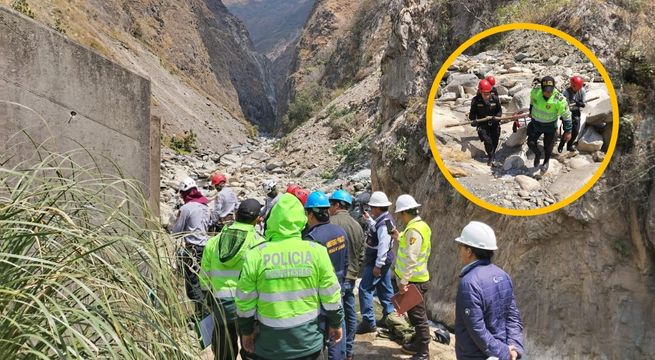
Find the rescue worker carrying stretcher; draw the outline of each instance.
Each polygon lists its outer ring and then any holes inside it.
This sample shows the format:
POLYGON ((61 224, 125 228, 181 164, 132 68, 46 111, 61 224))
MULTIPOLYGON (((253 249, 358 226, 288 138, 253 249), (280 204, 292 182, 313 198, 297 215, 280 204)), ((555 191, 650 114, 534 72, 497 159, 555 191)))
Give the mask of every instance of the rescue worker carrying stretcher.
POLYGON ((492 86, 488 80, 481 80, 478 85, 478 94, 472 100, 469 115, 469 119, 472 121, 471 126, 476 127, 479 139, 484 143, 485 148, 488 158, 487 165, 491 166, 493 163, 500 136, 500 121, 496 119, 502 115, 501 103, 497 95, 492 92, 492 86), (476 120, 490 116, 495 118, 481 123, 476 120))

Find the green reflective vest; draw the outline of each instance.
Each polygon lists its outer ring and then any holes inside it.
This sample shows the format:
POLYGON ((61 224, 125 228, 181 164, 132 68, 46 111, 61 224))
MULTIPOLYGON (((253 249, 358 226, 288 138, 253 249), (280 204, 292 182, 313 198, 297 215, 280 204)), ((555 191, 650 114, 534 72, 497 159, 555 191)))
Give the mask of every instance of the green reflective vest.
POLYGON ((544 99, 541 87, 537 86, 532 88, 530 95, 531 107, 531 118, 541 123, 555 123, 560 116, 562 118, 565 131, 570 131, 572 127, 571 118, 571 114, 568 103, 563 95, 555 88, 548 100, 544 99))
POLYGON ((238 222, 234 222, 233 224, 222 229, 221 233, 209 239, 204 250, 201 263, 200 282, 203 290, 211 291, 215 298, 224 300, 234 298, 236 293, 237 283, 244 262, 243 257, 247 250, 263 242, 265 240, 257 234, 253 225, 238 222))
POLYGON ((398 253, 396 259, 394 271, 398 277, 402 277, 402 275, 411 272, 409 279, 410 282, 425 282, 429 280, 428 261, 431 250, 431 230, 428 224, 419 218, 415 218, 410 221, 405 229, 400 235, 399 240, 398 253), (416 266, 412 269, 408 268, 407 262, 408 258, 407 252, 408 242, 413 245, 412 239, 407 239, 406 234, 411 229, 417 231, 421 236, 422 240, 416 266))

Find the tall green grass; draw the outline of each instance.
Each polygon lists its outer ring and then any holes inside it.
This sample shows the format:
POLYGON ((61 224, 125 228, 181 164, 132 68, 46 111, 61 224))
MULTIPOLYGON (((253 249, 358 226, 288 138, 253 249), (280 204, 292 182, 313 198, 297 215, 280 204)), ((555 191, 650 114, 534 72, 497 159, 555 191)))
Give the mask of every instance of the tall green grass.
POLYGON ((148 212, 145 199, 137 183, 101 171, 91 156, 82 151, 60 154, 48 154, 34 165, 0 169, 0 359, 198 359, 199 353, 193 333, 188 331, 185 319, 188 313, 184 301, 184 287, 173 273, 170 254, 165 245, 173 242, 168 235, 152 226, 156 222, 148 212))

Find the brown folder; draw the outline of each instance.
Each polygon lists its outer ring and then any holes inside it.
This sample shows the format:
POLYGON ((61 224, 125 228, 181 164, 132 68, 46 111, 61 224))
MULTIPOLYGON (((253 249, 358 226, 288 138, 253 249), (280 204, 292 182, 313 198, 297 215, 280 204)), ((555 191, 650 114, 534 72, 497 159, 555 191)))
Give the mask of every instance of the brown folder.
POLYGON ((422 295, 418 289, 414 284, 410 284, 406 293, 402 294, 398 293, 393 296, 391 300, 398 314, 403 314, 410 310, 414 307, 419 304, 423 301, 422 295))

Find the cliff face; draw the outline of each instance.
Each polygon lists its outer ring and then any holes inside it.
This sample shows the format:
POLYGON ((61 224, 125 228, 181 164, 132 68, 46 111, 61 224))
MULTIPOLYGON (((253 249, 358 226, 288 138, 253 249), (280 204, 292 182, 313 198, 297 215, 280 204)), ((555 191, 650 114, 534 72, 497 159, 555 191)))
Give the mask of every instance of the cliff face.
POLYGON ((652 358, 655 351, 655 331, 648 325, 655 321, 655 291, 653 285, 653 186, 651 169, 655 162, 652 147, 654 122, 649 89, 654 78, 647 71, 636 77, 632 74, 653 65, 652 51, 648 50, 646 37, 636 38, 637 33, 647 34, 654 29, 653 23, 633 9, 606 3, 596 3, 573 7, 564 6, 544 11, 536 3, 532 9, 524 9, 521 4, 481 6, 468 2, 449 5, 438 2, 392 1, 392 31, 382 63, 380 140, 374 148, 372 161, 374 189, 381 189, 393 198, 403 193, 412 193, 423 206, 420 215, 429 222, 435 234, 430 261, 432 288, 429 298, 431 318, 453 324, 458 265, 454 241, 465 224, 474 219, 486 222, 494 228, 498 237, 499 249, 495 261, 513 277, 517 300, 523 317, 528 353, 531 358, 652 358), (445 58, 466 38, 487 27, 479 19, 495 26, 509 12, 512 21, 531 20, 559 28, 581 40, 596 53, 609 71, 621 100, 621 134, 617 150, 607 172, 587 194, 570 206, 549 215, 526 218, 502 216, 477 207, 457 193, 440 173, 431 155, 425 136, 425 100, 433 78, 445 58), (400 147, 404 155, 401 160, 393 156, 400 147), (624 54, 635 52, 642 54, 639 59, 624 54), (422 99, 420 105, 414 106, 414 98, 422 99))
MULTIPOLYGON (((166 0, 110 1, 48 0, 27 2, 33 11, 36 19, 63 32, 74 40, 95 50, 129 68, 150 78, 153 85, 152 114, 161 118, 164 134, 168 136, 190 130, 197 134, 200 146, 222 147, 234 141, 244 142, 246 137, 247 120, 266 129, 275 123, 275 97, 271 83, 269 62, 255 51, 243 25, 229 13, 220 1, 193 0, 185 2, 166 0)), ((0 3, 9 5, 10 0, 2 0, 0 3)))

